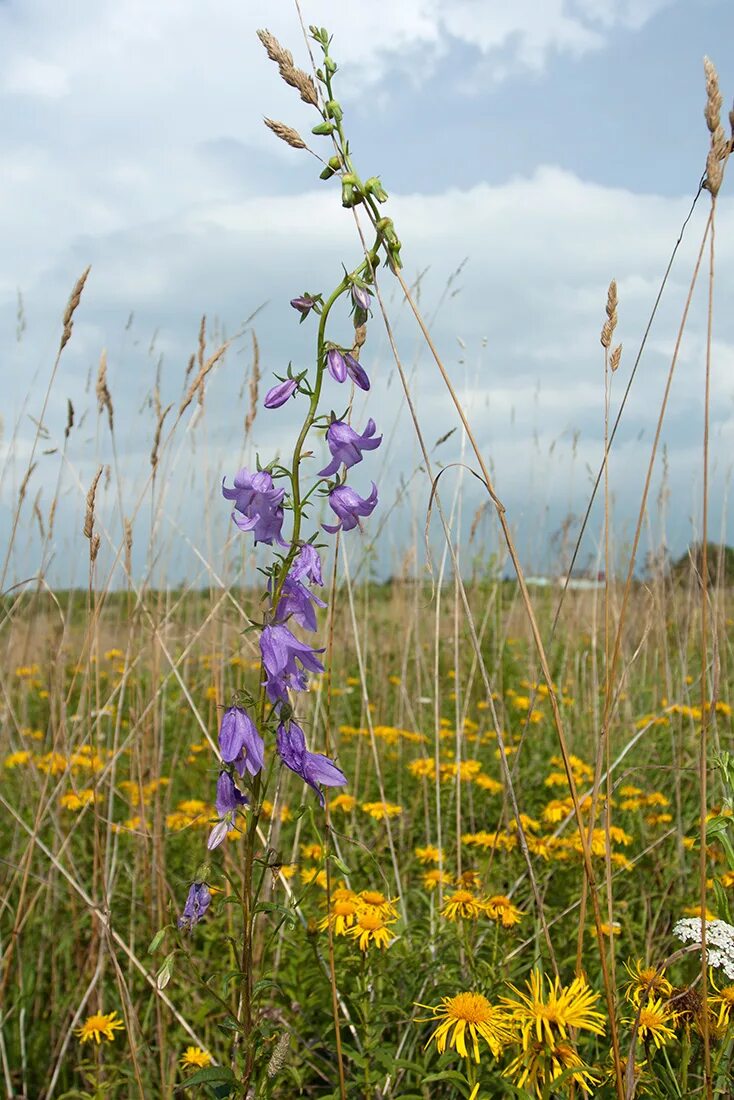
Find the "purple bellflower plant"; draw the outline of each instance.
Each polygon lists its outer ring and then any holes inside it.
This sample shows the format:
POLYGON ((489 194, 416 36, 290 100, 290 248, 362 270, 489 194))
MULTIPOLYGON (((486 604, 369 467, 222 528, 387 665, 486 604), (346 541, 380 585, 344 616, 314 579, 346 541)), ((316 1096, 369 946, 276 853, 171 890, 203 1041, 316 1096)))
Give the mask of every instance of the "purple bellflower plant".
MULTIPOLYGON (((304 414, 291 459, 279 458, 262 469, 240 469, 231 488, 223 481, 222 496, 233 503, 232 520, 243 534, 252 533, 254 543, 276 548, 264 569, 267 585, 262 613, 248 622, 247 631, 259 631, 260 675, 253 690, 242 687, 222 716, 218 736, 221 764, 216 784, 216 818, 206 844, 213 851, 236 829, 242 834, 242 873, 237 880, 242 926, 236 1030, 240 1046, 231 1060, 238 1065, 236 1097, 254 1095, 253 1083, 264 1074, 257 1028, 258 998, 253 996, 255 925, 267 919, 266 906, 258 904, 267 878, 259 823, 266 797, 271 796, 275 765, 280 764, 315 792, 322 808, 325 804, 324 788, 346 785, 347 777, 331 756, 310 751, 295 709, 308 687, 308 675, 325 671, 319 655, 325 650, 298 638, 290 627, 317 632, 317 611, 327 605, 312 589, 324 585, 320 555, 315 545, 316 530, 305 530, 313 502, 326 495, 338 522, 322 526, 329 534, 353 530, 379 503, 376 484, 364 499, 346 481, 349 471, 382 443, 372 418, 361 434, 349 426, 350 408, 338 419, 323 408, 321 396, 329 377, 339 385, 349 381, 367 393, 372 384, 358 357, 365 342, 372 298, 370 290, 381 262, 394 271, 401 266, 400 245, 392 222, 378 208, 388 197, 376 176, 362 182, 353 165, 343 125, 343 114, 331 85, 338 67, 331 57, 328 31, 312 26, 311 35, 325 60, 315 74, 322 95, 306 98, 321 116, 312 133, 329 135, 331 154, 321 179, 340 178, 342 203, 347 208, 363 203, 376 234, 351 271, 346 268, 330 295, 303 293, 289 302, 303 323, 312 313, 318 318, 312 369, 277 381, 265 395, 265 407, 276 410, 292 399, 304 414), (313 452, 312 437, 325 430, 330 459, 307 486, 304 481, 313 452), (336 330, 346 322, 352 333, 336 330), (288 516, 287 542, 282 534, 288 516), (235 823, 245 817, 241 830, 235 823)), ((211 903, 208 865, 197 872, 177 925, 187 932, 203 918, 211 903)), ((274 49, 272 34, 260 33, 271 59, 287 55, 274 49)), ((325 830, 328 860, 329 832, 325 830)))

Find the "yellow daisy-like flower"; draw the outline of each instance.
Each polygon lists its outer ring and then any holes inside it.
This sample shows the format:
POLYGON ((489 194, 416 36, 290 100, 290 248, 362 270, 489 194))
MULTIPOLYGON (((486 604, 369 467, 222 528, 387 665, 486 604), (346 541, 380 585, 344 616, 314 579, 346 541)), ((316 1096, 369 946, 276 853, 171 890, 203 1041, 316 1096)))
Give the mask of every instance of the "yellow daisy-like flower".
POLYGON ((301 882, 305 886, 310 885, 314 883, 323 889, 327 888, 327 878, 326 871, 315 867, 303 868, 300 873, 301 882))
POLYGON ((321 844, 315 843, 311 843, 307 844, 301 844, 300 849, 302 858, 317 861, 321 859, 323 855, 323 848, 321 844))
POLYGON ((448 1046, 456 1050, 462 1058, 473 1057, 476 1063, 480 1062, 479 1038, 483 1038, 496 1058, 512 1036, 508 1019, 501 1009, 491 1004, 481 993, 463 992, 451 997, 444 997, 438 1006, 418 1005, 433 1012, 432 1019, 441 1021, 429 1038, 425 1048, 435 1041, 438 1053, 442 1054, 448 1046), (467 1048, 467 1037, 471 1045, 471 1054, 467 1048))
POLYGON ((522 911, 514 905, 508 897, 503 895, 497 895, 489 898, 485 901, 485 910, 490 919, 502 924, 503 927, 511 927, 519 923, 524 915, 522 911))
POLYGON ((362 810, 377 820, 399 816, 402 814, 403 810, 402 806, 387 802, 368 802, 362 804, 362 810))
POLYGON ((509 982, 509 987, 515 995, 515 999, 503 998, 503 1005, 509 1012, 522 1037, 523 1050, 527 1051, 533 1041, 544 1043, 551 1049, 557 1045, 559 1040, 566 1040, 570 1028, 587 1030, 600 1035, 605 1031, 605 1017, 594 1009, 599 995, 587 986, 585 978, 578 976, 566 987, 562 986, 559 979, 547 979, 548 988, 546 993, 544 986, 544 975, 535 968, 526 982, 527 992, 520 991, 509 982))
POLYGON ((448 920, 455 921, 462 919, 477 919, 484 911, 484 903, 475 895, 467 890, 457 890, 446 898, 441 913, 448 920))
POLYGON ((481 888, 481 877, 478 871, 472 870, 466 870, 459 875, 456 880, 456 885, 461 888, 469 890, 475 890, 481 888))
POLYGON ((351 812, 355 808, 357 800, 354 796, 346 794, 340 794, 331 799, 329 803, 330 810, 347 813, 351 812))
POLYGON ((712 983, 716 995, 709 1001, 712 1010, 715 1015, 714 1030, 717 1035, 722 1035, 726 1032, 734 1018, 734 985, 725 986, 720 990, 712 983))
POLYGON ((91 789, 86 789, 78 792, 70 791, 61 796, 60 800, 60 804, 62 808, 72 811, 77 811, 95 800, 95 792, 91 789))
POLYGON ((398 914, 395 904, 399 899, 389 899, 384 894, 379 891, 366 890, 360 892, 357 896, 359 907, 364 910, 377 912, 382 917, 388 919, 396 919, 398 914))
POLYGON ((651 965, 645 966, 640 958, 635 961, 625 962, 625 968, 631 979, 625 988, 625 995, 628 1001, 637 1006, 644 1000, 648 998, 661 997, 667 998, 671 995, 673 987, 666 977, 664 969, 659 969, 651 965))
POLYGON ((475 781, 476 785, 492 794, 497 794, 502 793, 503 788, 502 783, 490 776, 481 773, 476 776, 475 781))
POLYGON ((384 949, 389 946, 392 936, 389 925, 396 921, 387 919, 375 907, 359 908, 356 921, 347 933, 357 939, 361 950, 365 952, 371 943, 380 949, 384 949))
POLYGON ((416 848, 414 852, 415 856, 420 863, 424 864, 441 862, 443 858, 443 853, 438 847, 429 845, 429 846, 416 848))
MULTIPOLYGON (((651 1040, 657 1048, 661 1048, 669 1041, 675 1038, 673 1027, 676 1021, 676 1015, 661 998, 650 998, 647 1003, 639 1011, 639 1017, 637 1031, 637 1037, 644 1041, 651 1040)), ((630 1026, 634 1025, 634 1020, 630 1020, 630 1026)))
POLYGON ((447 872, 436 868, 425 872, 422 877, 423 885, 426 890, 434 890, 439 884, 448 885, 452 883, 452 876, 447 872))
POLYGON ((331 925, 335 935, 346 935, 357 919, 359 907, 355 898, 346 898, 344 899, 337 899, 333 901, 328 914, 318 924, 319 930, 324 931, 331 925))
POLYGON ((518 1087, 526 1090, 534 1089, 536 1097, 541 1098, 546 1094, 546 1085, 554 1081, 563 1074, 567 1074, 565 1081, 568 1085, 572 1080, 588 1095, 592 1094, 592 1086, 597 1084, 598 1080, 584 1064, 571 1044, 561 1041, 549 1048, 543 1042, 533 1042, 516 1057, 508 1066, 503 1075, 513 1080, 518 1087))
POLYGON ((12 768, 26 765, 31 759, 31 752, 26 750, 22 750, 9 754, 4 761, 4 767, 9 769, 12 768))
POLYGON ((99 1044, 102 1040, 113 1041, 117 1030, 124 1030, 124 1023, 117 1018, 117 1011, 105 1015, 97 1013, 89 1016, 81 1026, 75 1029, 75 1033, 82 1044, 92 1040, 99 1044))
POLYGON ((199 1047, 189 1045, 186 1049, 180 1060, 181 1067, 190 1068, 204 1068, 212 1064, 212 1058, 210 1054, 199 1047))

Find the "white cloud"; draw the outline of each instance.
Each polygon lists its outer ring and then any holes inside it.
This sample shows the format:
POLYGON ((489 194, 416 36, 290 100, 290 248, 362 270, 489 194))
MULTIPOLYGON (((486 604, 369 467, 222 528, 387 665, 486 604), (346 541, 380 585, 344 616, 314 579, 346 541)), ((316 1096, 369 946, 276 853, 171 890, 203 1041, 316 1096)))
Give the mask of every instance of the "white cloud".
POLYGON ((30 56, 18 55, 11 58, 3 77, 3 89, 12 95, 27 96, 54 99, 64 96, 70 90, 66 70, 60 65, 40 60, 30 56))

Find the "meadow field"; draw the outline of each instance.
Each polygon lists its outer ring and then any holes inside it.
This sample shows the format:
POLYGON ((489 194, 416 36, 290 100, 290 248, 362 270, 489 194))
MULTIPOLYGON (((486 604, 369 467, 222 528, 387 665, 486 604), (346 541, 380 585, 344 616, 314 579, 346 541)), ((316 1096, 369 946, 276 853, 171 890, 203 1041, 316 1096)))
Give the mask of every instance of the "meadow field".
MULTIPOLYGON (((171 532, 172 486, 186 487, 189 465, 206 466, 207 387, 231 348, 202 328, 178 397, 165 408, 157 381, 147 396, 151 455, 134 486, 117 458, 122 433, 103 353, 84 410, 69 406, 65 430, 54 435, 45 424, 84 299, 86 271, 71 291, 48 384, 28 395, 36 434, 30 453, 8 450, 1 483, 13 515, 3 569, 0 626, 0 1081, 8 1099, 216 1097, 357 1100, 487 1100, 499 1097, 732 1097, 734 1064, 734 600, 731 551, 709 533, 708 419, 712 326, 705 351, 706 409, 701 446, 701 541, 675 564, 665 557, 665 492, 651 493, 667 399, 650 412, 650 465, 633 531, 616 534, 606 458, 614 465, 610 383, 620 364, 615 281, 598 307, 605 447, 593 477, 596 558, 581 587, 564 583, 585 533, 577 518, 544 583, 527 583, 512 524, 401 268, 400 245, 379 179, 361 180, 349 158, 327 33, 310 28, 320 67, 311 78, 267 31, 260 39, 284 81, 321 115, 313 136, 333 142, 322 176, 342 176, 342 201, 376 237, 329 295, 295 297, 283 314, 315 329, 314 371, 283 375, 265 392, 255 336, 243 390, 243 470, 206 470, 226 490, 201 506, 236 519, 226 543, 171 532), (395 279, 446 386, 446 402, 462 435, 462 463, 486 493, 466 539, 457 516, 466 482, 446 477, 416 422, 420 465, 390 505, 390 482, 361 498, 345 481, 351 467, 373 468, 377 429, 320 407, 322 384, 368 392, 369 334, 388 317, 381 287, 395 279), (307 412, 291 458, 250 454, 252 426, 293 399, 307 412), (384 525, 404 524, 404 558, 387 572, 376 565, 384 525), (80 469, 69 455, 80 422, 95 421, 99 461, 80 469), (54 457, 58 479, 40 507, 32 476, 43 453, 54 457), (57 554, 77 564, 78 587, 61 587, 50 579, 57 554), (350 340, 328 339, 336 303, 349 308, 350 340), (316 475, 308 464, 319 430, 333 461, 316 475), (187 542, 190 579, 174 580, 174 541, 187 542), (79 518, 60 542, 53 526, 71 498, 79 518)), ((710 206, 669 369, 672 378, 694 286, 713 300, 715 204, 732 141, 723 131, 716 73, 708 62, 706 115, 712 148, 696 201, 710 206)), ((266 120, 274 135, 298 151, 306 142, 285 123, 266 120)), ((410 386, 395 346, 389 363, 410 407, 410 386)))

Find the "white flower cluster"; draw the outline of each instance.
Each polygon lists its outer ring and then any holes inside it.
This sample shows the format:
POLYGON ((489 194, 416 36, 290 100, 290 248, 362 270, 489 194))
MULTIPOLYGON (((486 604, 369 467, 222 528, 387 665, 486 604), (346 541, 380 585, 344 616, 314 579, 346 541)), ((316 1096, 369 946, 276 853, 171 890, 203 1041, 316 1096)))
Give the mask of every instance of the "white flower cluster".
MULTIPOLYGON (((713 968, 721 968, 729 979, 734 980, 734 926, 720 920, 706 921, 706 936, 707 958, 708 965, 713 968)), ((686 918, 678 921, 673 928, 673 933, 683 942, 689 941, 700 944, 702 935, 700 918, 686 918)))

